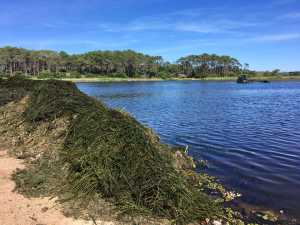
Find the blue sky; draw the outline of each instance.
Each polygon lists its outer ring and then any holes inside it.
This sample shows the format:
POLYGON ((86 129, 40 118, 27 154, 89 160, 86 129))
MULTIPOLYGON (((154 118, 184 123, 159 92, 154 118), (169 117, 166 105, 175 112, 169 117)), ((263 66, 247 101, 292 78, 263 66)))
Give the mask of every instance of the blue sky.
POLYGON ((0 22, 0 46, 9 45, 34 49, 41 49, 64 50, 70 53, 79 53, 99 49, 103 50, 130 49, 153 55, 160 55, 172 62, 182 56, 190 54, 210 53, 227 54, 236 57, 243 63, 247 62, 253 70, 270 70, 278 68, 282 70, 300 70, 300 0, 294 0, 209 0, 121 0, 28 0, 0 0, 1 5, 0 22))

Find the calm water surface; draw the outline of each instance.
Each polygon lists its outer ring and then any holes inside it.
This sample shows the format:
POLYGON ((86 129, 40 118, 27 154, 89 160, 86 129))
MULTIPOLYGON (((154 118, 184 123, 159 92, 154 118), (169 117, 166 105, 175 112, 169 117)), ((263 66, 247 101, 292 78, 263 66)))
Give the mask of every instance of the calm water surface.
POLYGON ((164 142, 175 145, 189 145, 189 154, 198 159, 205 159, 209 161, 209 168, 207 172, 216 176, 230 188, 237 190, 243 194, 243 200, 249 203, 260 205, 278 210, 283 209, 292 216, 300 217, 300 82, 273 82, 269 84, 257 83, 240 85, 233 82, 170 81, 163 82, 135 82, 113 83, 79 83, 78 86, 82 91, 107 103, 110 107, 123 109, 129 112, 142 123, 154 129, 164 142))

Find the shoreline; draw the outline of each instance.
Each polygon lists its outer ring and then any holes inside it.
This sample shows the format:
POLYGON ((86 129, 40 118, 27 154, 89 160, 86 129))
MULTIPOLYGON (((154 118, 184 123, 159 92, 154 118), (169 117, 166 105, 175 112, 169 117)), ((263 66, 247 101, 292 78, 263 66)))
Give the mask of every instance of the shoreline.
MULTIPOLYGON (((236 81, 238 77, 218 77, 196 78, 170 78, 166 79, 158 78, 121 78, 101 77, 93 77, 89 78, 54 78, 54 80, 71 81, 69 82, 80 83, 87 83, 108 82, 147 82, 168 81, 217 81, 221 82, 230 81, 236 81)), ((292 76, 282 77, 275 76, 271 77, 249 77, 249 79, 252 79, 258 81, 268 80, 269 81, 300 81, 300 77, 298 76, 292 76)), ((52 78, 47 79, 31 78, 33 80, 48 80, 52 78)))

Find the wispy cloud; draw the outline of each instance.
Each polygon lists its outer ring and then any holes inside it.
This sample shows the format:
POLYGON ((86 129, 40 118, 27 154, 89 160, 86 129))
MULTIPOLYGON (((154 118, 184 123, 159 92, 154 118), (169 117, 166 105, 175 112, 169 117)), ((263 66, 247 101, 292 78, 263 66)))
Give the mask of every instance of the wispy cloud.
POLYGON ((98 25, 99 29, 106 32, 123 32, 156 31, 167 31, 184 32, 207 33, 225 33, 234 31, 243 28, 259 26, 263 24, 262 22, 247 20, 239 20, 227 18, 227 16, 220 14, 216 17, 211 14, 207 13, 204 15, 199 16, 201 10, 184 10, 182 11, 177 11, 173 13, 168 13, 164 15, 151 16, 137 19, 123 24, 113 23, 103 23, 98 25), (179 17, 176 15, 184 15, 184 17, 179 17))
POLYGON ((196 17, 213 13, 221 13, 225 10, 224 7, 220 6, 215 6, 217 7, 211 7, 193 8, 183 9, 175 11, 170 12, 165 14, 165 15, 170 16, 179 16, 192 17, 196 17))
POLYGON ((53 39, 41 39, 37 40, 31 40, 5 41, 1 41, 0 44, 2 46, 10 45, 17 46, 22 46, 27 48, 42 49, 64 46, 76 46, 76 45, 80 46, 85 45, 94 46, 98 44, 96 41, 88 40, 71 40, 53 39))
POLYGON ((212 24, 202 23, 193 23, 179 22, 177 23, 172 25, 172 29, 177 30, 175 31, 189 32, 206 33, 217 33, 221 32, 221 28, 220 28, 217 26, 212 24))
POLYGON ((299 1, 297 0, 275 0, 273 3, 273 5, 284 5, 291 4, 299 1))
POLYGON ((152 53, 150 54, 158 54, 175 53, 179 51, 190 51, 197 50, 197 49, 209 46, 216 46, 218 43, 218 41, 214 40, 203 40, 199 39, 201 40, 187 40, 179 42, 180 43, 173 44, 170 46, 153 49, 148 49, 146 50, 152 53))
POLYGON ((133 44, 137 42, 137 40, 133 39, 120 37, 120 40, 123 40, 118 42, 111 40, 101 39, 103 40, 87 39, 83 39, 79 40, 75 39, 48 39, 28 40, 4 41, 0 41, 0 46, 12 46, 23 47, 33 49, 60 49, 72 47, 77 46, 84 48, 93 49, 110 49, 129 48, 131 44, 133 44))
POLYGON ((99 28, 107 32, 125 32, 123 31, 129 32, 150 31, 172 31, 187 32, 208 33, 217 33, 221 31, 217 26, 203 23, 183 22, 177 21, 179 22, 165 22, 145 21, 143 22, 134 22, 122 25, 123 24, 101 24, 100 23, 99 28))
POLYGON ((136 21, 130 22, 126 24, 108 23, 103 23, 97 26, 102 30, 108 32, 125 32, 123 31, 132 32, 142 31, 151 30, 164 30, 169 29, 167 28, 171 26, 171 24, 164 22, 160 22, 153 20, 155 21, 136 21))
POLYGON ((299 19, 300 17, 300 12, 291 12, 289 13, 288 13, 280 17, 282 19, 299 19))
POLYGON ((288 41, 298 39, 300 39, 300 33, 289 33, 285 34, 279 34, 263 35, 248 39, 251 41, 264 42, 277 42, 288 41))

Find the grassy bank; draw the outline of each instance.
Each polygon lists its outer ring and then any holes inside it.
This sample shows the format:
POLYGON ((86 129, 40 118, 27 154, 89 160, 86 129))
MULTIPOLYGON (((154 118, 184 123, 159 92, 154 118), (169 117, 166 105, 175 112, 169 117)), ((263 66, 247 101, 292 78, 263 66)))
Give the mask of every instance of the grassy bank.
MULTIPOLYGON (((103 201, 113 207, 113 211, 121 217, 132 218, 134 222, 128 224, 204 224, 209 225, 219 223, 237 225, 243 225, 245 220, 252 222, 258 220, 252 218, 243 216, 229 207, 228 202, 236 198, 237 194, 227 190, 212 177, 202 172, 195 173, 196 165, 201 172, 200 164, 187 155, 187 149, 180 147, 171 147, 160 142, 158 136, 150 129, 142 125, 127 113, 109 108, 100 102, 80 92, 73 83, 53 80, 44 81, 13 78, 8 80, 0 80, 0 143, 6 144, 11 154, 20 159, 26 160, 26 168, 15 172, 13 178, 16 183, 16 190, 28 197, 55 197, 62 203, 69 216, 79 217, 98 218, 102 216, 103 201), (148 218, 155 222, 135 222, 137 217, 148 218)), ((264 218, 271 218, 277 221, 277 217, 268 216, 264 218)), ((266 219, 259 217, 258 221, 266 219)))
MULTIPOLYGON (((248 79, 251 80, 262 81, 266 80, 271 81, 279 81, 300 80, 300 76, 248 76, 248 79)), ((208 77, 201 79, 196 79, 198 80, 215 81, 236 81, 237 79, 237 77, 208 77)))
POLYGON ((15 172, 16 190, 29 197, 37 197, 50 196, 59 198, 61 202, 66 202, 73 206, 76 205, 79 214, 86 213, 94 218, 99 217, 98 200, 103 199, 112 203, 120 214, 134 217, 140 215, 148 217, 167 219, 172 223, 179 224, 185 224, 192 222, 207 221, 205 219, 229 221, 233 224, 240 224, 240 218, 221 203, 231 199, 235 195, 230 192, 226 192, 224 188, 207 175, 194 172, 195 162, 185 154, 185 150, 181 148, 173 148, 160 142, 158 137, 150 129, 143 126, 127 113, 107 108, 104 104, 93 99, 80 92, 73 83, 58 81, 38 81, 18 79, 0 80, 0 141, 8 142, 12 154, 27 161, 26 169, 15 172))
MULTIPOLYGON (((236 81, 238 77, 216 77, 194 78, 164 78, 166 79, 158 78, 123 78, 103 77, 84 77, 80 78, 55 78, 58 80, 75 82, 133 82, 144 81, 142 82, 149 81, 194 81, 192 80, 201 81, 236 81)), ((260 81, 266 80, 273 81, 287 81, 300 80, 300 76, 255 76, 253 77, 249 77, 249 79, 260 81)), ((46 80, 48 79, 31 78, 34 80, 46 80)))

